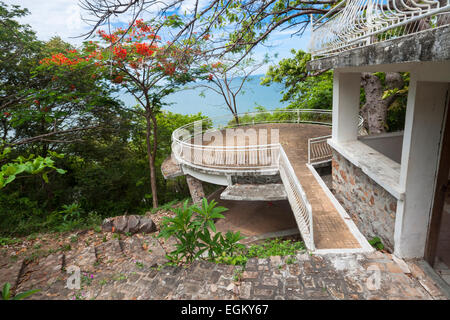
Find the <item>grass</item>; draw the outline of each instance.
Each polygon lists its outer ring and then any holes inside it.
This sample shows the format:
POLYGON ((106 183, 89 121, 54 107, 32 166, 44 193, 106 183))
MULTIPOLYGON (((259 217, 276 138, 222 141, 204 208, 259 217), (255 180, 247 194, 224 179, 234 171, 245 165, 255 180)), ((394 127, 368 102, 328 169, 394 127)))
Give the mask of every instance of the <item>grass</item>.
POLYGON ((152 208, 149 210, 147 211, 150 212, 152 214, 157 213, 157 212, 162 210, 166 211, 170 211, 174 205, 179 204, 177 203, 182 203, 188 199, 190 199, 191 198, 187 198, 182 200, 174 200, 160 206, 156 208, 152 208))
MULTIPOLYGON (((216 261, 218 263, 222 263, 234 265, 238 265, 245 266, 248 260, 252 258, 268 258, 272 256, 293 256, 298 253, 305 250, 305 244, 301 241, 296 241, 288 240, 275 239, 271 240, 267 240, 260 244, 256 244, 252 245, 241 252, 233 256, 226 256, 218 257, 216 261)), ((295 257, 291 257, 286 260, 286 264, 292 264, 296 262, 295 257)))

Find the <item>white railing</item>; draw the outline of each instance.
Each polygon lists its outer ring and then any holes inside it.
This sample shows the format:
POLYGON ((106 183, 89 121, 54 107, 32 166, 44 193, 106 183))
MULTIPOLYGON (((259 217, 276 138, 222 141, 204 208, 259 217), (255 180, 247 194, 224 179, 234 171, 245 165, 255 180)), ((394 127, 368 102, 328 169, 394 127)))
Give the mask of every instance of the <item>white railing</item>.
POLYGON ((282 147, 280 149, 279 172, 288 197, 289 202, 301 234, 307 248, 312 251, 315 249, 314 243, 313 224, 312 208, 291 164, 282 147))
POLYGON ((172 133, 172 149, 176 159, 180 163, 203 169, 209 168, 218 171, 238 170, 243 171, 258 171, 277 170, 279 165, 280 142, 277 135, 278 131, 272 130, 270 134, 264 135, 264 129, 254 133, 250 129, 259 124, 284 123, 307 123, 331 126, 331 110, 295 109, 289 110, 279 110, 238 114, 238 121, 231 115, 206 119, 188 124, 179 128, 172 133), (238 129, 242 127, 247 127, 241 132, 237 132, 237 139, 229 140, 223 136, 227 129, 238 129))
POLYGON ((332 159, 332 148, 328 145, 327 140, 331 138, 331 134, 326 136, 313 138, 308 139, 308 163, 315 165, 327 162, 332 159))
POLYGON ((324 57, 354 48, 363 46, 414 33, 428 29, 450 24, 450 0, 343 0, 319 19, 312 22, 312 33, 310 45, 310 51, 314 59, 319 56, 324 57))

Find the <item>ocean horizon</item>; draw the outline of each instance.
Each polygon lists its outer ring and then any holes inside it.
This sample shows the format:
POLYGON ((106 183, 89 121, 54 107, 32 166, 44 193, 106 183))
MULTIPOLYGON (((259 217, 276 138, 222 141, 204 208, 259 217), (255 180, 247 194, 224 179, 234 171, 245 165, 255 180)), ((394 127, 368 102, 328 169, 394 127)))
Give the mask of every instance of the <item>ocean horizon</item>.
MULTIPOLYGON (((204 115, 212 117, 230 114, 230 111, 226 105, 223 97, 210 89, 202 88, 190 88, 194 86, 202 83, 198 82, 187 86, 187 88, 169 95, 163 101, 169 105, 163 107, 163 110, 186 115, 189 114, 196 114, 200 112, 204 115)), ((242 90, 237 97, 238 109, 238 113, 253 111, 257 106, 261 106, 269 110, 285 107, 289 104, 281 101, 283 85, 277 83, 266 86, 260 85, 260 79, 265 75, 252 75, 244 85, 242 90)), ((136 104, 135 97, 125 93, 119 97, 128 107, 136 104)))

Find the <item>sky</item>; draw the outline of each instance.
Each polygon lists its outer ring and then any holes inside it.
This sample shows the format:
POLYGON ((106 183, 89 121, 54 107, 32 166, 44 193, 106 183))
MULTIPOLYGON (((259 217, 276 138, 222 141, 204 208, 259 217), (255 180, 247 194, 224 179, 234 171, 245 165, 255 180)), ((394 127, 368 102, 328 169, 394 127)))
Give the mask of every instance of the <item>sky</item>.
MULTIPOLYGON (((39 40, 48 40, 54 36, 59 36, 65 41, 79 46, 85 38, 78 37, 89 30, 89 25, 81 19, 82 10, 78 5, 78 0, 3 0, 9 5, 19 5, 29 9, 30 14, 20 19, 21 23, 29 24, 36 33, 39 40)), ((273 33, 267 44, 271 47, 258 46, 253 52, 254 56, 257 60, 262 59, 267 52, 271 57, 276 53, 278 54, 277 58, 273 59, 273 64, 281 59, 292 56, 289 51, 293 48, 306 50, 309 39, 309 30, 301 37, 291 37, 291 30, 273 33)), ((185 0, 184 9, 189 9, 194 0, 185 0)), ((264 74, 269 65, 265 65, 255 73, 260 74, 264 74)), ((127 24, 127 16, 123 15, 120 19, 127 24)))

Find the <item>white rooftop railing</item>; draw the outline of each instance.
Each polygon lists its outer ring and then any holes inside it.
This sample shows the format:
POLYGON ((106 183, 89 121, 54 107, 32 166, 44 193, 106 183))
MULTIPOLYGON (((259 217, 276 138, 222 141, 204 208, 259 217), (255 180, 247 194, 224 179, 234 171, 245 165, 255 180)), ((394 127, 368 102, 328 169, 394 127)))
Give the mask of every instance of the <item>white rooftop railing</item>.
POLYGON ((429 29, 450 24, 450 0, 343 0, 319 19, 312 22, 312 34, 310 44, 310 51, 313 58, 330 56, 347 50, 415 33, 429 29))

